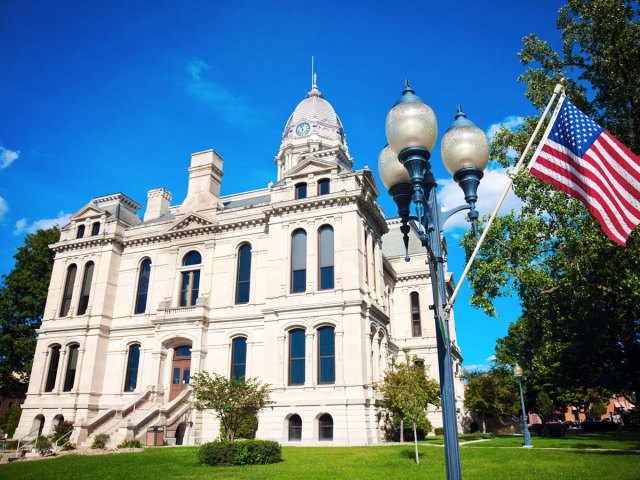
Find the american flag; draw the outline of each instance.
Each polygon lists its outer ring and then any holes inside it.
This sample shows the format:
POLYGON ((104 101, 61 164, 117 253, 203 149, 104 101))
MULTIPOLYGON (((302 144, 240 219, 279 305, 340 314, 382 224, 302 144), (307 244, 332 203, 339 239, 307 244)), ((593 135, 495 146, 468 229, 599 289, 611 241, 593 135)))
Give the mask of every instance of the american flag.
POLYGON ((533 175, 573 196, 581 201, 598 220, 607 236, 620 245, 625 246, 628 237, 640 220, 640 159, 630 151, 608 132, 579 110, 566 98, 562 97, 549 126, 531 162, 530 170, 533 175))

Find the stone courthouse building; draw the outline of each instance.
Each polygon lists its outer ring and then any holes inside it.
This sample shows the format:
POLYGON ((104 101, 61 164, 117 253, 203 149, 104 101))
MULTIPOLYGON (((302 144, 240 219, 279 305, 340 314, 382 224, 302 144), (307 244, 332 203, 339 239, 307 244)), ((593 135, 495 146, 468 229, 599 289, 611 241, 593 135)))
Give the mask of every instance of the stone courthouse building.
MULTIPOLYGON (((435 331, 425 253, 413 231, 410 246, 411 262, 404 262, 404 249, 397 219, 386 220, 376 200, 380 193, 370 169, 354 170, 341 121, 315 85, 288 118, 276 158, 277 181, 263 189, 220 196, 224 161, 213 149, 193 154, 188 172, 188 192, 182 203, 172 204, 172 194, 163 188, 149 190, 143 218, 137 213, 143 206, 121 192, 97 197, 75 213, 54 246, 55 261, 28 392, 16 438, 39 433, 50 434, 58 421, 74 421, 73 441, 87 445, 97 433, 110 433, 112 445, 132 436, 145 440, 148 427, 163 426, 167 444, 197 444, 219 436, 219 424, 213 413, 190 408, 189 376, 203 370, 233 377, 256 377, 270 385, 272 404, 260 413, 257 437, 292 444, 368 445, 382 442, 383 413, 373 383, 381 380, 385 371, 407 346, 429 366, 429 375, 438 379, 435 331)), ((461 355, 454 341, 457 405, 462 408, 461 355)), ((440 411, 429 413, 433 426, 442 425, 440 411)))

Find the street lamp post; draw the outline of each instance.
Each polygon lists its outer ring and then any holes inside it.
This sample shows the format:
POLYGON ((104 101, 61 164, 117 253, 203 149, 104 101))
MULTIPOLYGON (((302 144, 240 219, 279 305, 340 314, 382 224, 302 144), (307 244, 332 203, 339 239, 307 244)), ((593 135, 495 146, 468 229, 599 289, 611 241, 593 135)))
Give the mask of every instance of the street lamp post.
POLYGON ((467 204, 459 206, 447 212, 440 211, 436 193, 437 186, 429 161, 437 136, 437 122, 434 112, 413 92, 408 81, 402 95, 387 115, 385 128, 388 144, 382 151, 379 158, 379 171, 381 179, 398 207, 406 253, 405 261, 409 261, 408 247, 410 227, 408 222, 413 221, 422 244, 427 249, 434 302, 433 308, 436 328, 447 475, 447 480, 461 480, 461 476, 453 368, 448 314, 445 310, 447 300, 442 243, 442 226, 449 217, 462 210, 469 210, 468 217, 476 232, 478 215, 475 206, 477 199, 477 189, 488 161, 489 149, 486 135, 469 120, 459 106, 457 115, 441 141, 441 156, 446 167, 463 190, 467 204), (410 215, 412 202, 415 209, 416 216, 410 215))
POLYGON ((530 433, 528 427, 527 415, 526 413, 524 400, 522 386, 523 369, 516 363, 514 367, 513 372, 514 376, 518 379, 520 396, 522 413, 523 429, 524 443, 523 448, 532 448, 530 433))

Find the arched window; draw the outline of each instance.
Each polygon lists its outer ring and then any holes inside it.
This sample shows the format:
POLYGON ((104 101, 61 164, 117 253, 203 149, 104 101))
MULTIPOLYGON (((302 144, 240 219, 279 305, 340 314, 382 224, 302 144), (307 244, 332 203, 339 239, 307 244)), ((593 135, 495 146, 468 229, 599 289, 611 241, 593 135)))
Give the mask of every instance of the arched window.
POLYGON ((421 328, 420 308, 419 301, 419 294, 416 292, 411 292, 410 296, 411 308, 412 334, 414 337, 418 337, 422 335, 421 328))
MULTIPOLYGON (((182 272, 181 285, 180 306, 182 307, 195 305, 198 297, 199 289, 200 270, 199 269, 193 270, 182 272)), ((199 252, 195 251, 191 251, 185 255, 183 262, 183 266, 192 266, 201 264, 201 256, 199 252)))
POLYGON ((333 441, 333 420, 330 414, 323 414, 319 419, 319 441, 333 441))
POLYGON ((84 237, 85 230, 85 226, 83 225, 79 225, 77 228, 76 235, 76 239, 80 239, 84 237))
POLYGON ((307 184, 305 183, 300 183, 295 185, 295 199, 303 199, 307 198, 307 184))
POLYGON ((305 230, 300 229, 295 231, 294 230, 292 244, 292 278, 291 293, 306 292, 306 261, 307 249, 306 245, 307 237, 305 230))
POLYGON ((135 306, 134 313, 139 314, 145 313, 146 309, 147 299, 149 284, 151 265, 151 261, 149 258, 145 258, 140 265, 135 306))
POLYGON ((249 302, 251 268, 251 256, 252 250, 250 244, 243 244, 238 251, 237 279, 236 290, 236 304, 243 304, 249 302))
POLYGON ((59 363, 61 345, 55 345, 50 348, 49 353, 49 364, 46 382, 45 385, 45 392, 50 392, 54 389, 56 380, 59 363))
POLYGON ((60 312, 60 317, 66 317, 70 310, 75 279, 77 268, 75 264, 73 264, 68 267, 67 272, 65 284, 63 292, 63 298, 61 307, 60 312))
POLYGON ((289 334, 289 385, 303 385, 305 382, 305 331, 302 329, 294 329, 289 334))
POLYGON ((131 392, 135 391, 137 384, 138 369, 139 365, 140 353, 140 344, 132 344, 129 348, 126 374, 124 392, 131 392))
POLYGON ((78 315, 84 315, 86 312, 88 306, 93 273, 94 269, 94 263, 89 261, 85 266, 82 283, 80 294, 80 298, 78 306, 78 315))
POLYGON ((320 228, 319 233, 319 270, 320 290, 329 289, 334 289, 334 232, 332 227, 327 225, 320 228))
POLYGON ((320 384, 326 384, 335 383, 335 336, 334 327, 326 326, 318 329, 318 379, 320 384))
POLYGON ((302 421, 299 415, 295 414, 290 417, 288 424, 289 428, 288 437, 289 441, 301 441, 302 421))
POLYGON ((238 380, 245 378, 246 366, 246 337, 238 337, 233 339, 232 346, 232 355, 231 378, 238 380))
POLYGON ((99 234, 100 232, 100 222, 95 222, 92 224, 91 235, 94 236, 95 236, 99 234))
POLYGON ((63 391, 67 392, 72 390, 75 380, 78 359, 79 351, 79 345, 75 344, 70 346, 68 350, 66 371, 65 375, 63 391))
POLYGON ((328 179, 322 179, 318 181, 318 195, 325 195, 330 193, 330 180, 328 179))

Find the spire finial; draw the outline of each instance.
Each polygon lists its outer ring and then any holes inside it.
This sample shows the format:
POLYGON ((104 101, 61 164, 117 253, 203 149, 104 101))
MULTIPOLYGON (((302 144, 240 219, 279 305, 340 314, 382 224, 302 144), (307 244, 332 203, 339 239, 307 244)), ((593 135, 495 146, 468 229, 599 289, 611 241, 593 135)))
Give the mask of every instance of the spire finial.
POLYGON ((313 89, 317 89, 317 73, 314 72, 313 77, 313 82, 312 87, 313 89))

